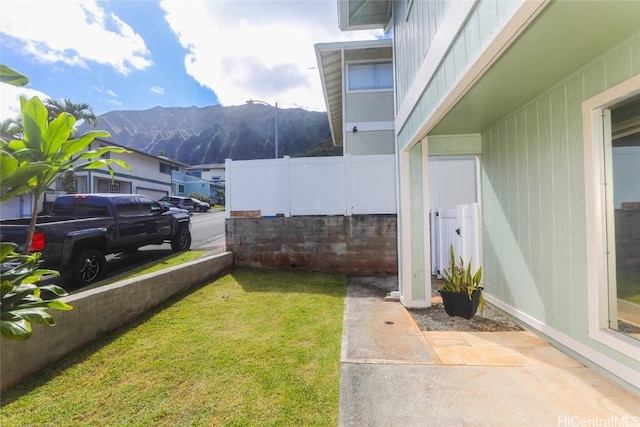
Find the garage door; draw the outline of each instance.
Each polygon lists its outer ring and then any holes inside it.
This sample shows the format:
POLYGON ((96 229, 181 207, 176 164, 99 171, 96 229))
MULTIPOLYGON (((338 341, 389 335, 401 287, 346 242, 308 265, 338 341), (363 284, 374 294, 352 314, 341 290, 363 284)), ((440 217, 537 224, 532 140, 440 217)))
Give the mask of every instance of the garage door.
POLYGON ((141 194, 149 196, 157 200, 169 194, 167 193, 169 192, 154 189, 150 189, 141 187, 137 187, 137 194, 141 194))

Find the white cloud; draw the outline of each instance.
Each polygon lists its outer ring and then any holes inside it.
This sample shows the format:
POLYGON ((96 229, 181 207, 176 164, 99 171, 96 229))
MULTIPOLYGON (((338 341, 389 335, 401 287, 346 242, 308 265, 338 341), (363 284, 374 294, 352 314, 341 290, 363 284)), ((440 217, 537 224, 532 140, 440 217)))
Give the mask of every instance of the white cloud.
POLYGON ((150 86, 150 91, 157 94, 164 94, 165 92, 164 88, 156 86, 152 86, 151 88, 150 86))
POLYGON ((0 120, 8 118, 14 118, 20 116, 20 102, 19 97, 22 96, 29 100, 32 96, 37 96, 42 100, 50 97, 44 93, 36 90, 25 87, 17 87, 7 84, 0 84, 0 120))
POLYGON ((25 53, 33 56, 36 60, 47 63, 61 62, 73 66, 87 67, 88 61, 110 66, 125 76, 135 69, 142 70, 152 65, 149 52, 143 39, 128 25, 113 14, 107 14, 96 0, 3 0, 0 21, 0 33, 11 38, 10 41, 19 45, 25 53))
POLYGON ((336 0, 295 1, 224 1, 192 0, 187 8, 182 0, 161 0, 161 7, 165 10, 167 21, 181 43, 189 52, 185 59, 186 72, 202 85, 211 88, 223 105, 239 105, 252 98, 278 104, 284 108, 296 106, 317 111, 325 111, 325 107, 313 44, 338 41, 374 39, 380 32, 373 31, 359 32, 341 32, 338 27, 337 16, 336 0))

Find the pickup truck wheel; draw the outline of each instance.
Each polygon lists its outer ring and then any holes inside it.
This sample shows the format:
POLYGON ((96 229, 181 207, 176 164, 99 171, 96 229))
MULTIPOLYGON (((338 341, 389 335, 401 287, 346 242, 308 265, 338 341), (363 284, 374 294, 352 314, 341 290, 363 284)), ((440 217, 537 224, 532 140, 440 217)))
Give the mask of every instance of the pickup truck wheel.
POLYGON ((185 251, 189 249, 191 245, 191 234, 189 230, 184 228, 179 230, 176 234, 171 240, 171 246, 173 251, 176 252, 185 251))
POLYGON ((93 249, 89 249, 78 253, 73 263, 73 278, 76 284, 83 285, 87 285, 96 281, 103 275, 105 268, 106 260, 104 255, 100 251, 93 249))

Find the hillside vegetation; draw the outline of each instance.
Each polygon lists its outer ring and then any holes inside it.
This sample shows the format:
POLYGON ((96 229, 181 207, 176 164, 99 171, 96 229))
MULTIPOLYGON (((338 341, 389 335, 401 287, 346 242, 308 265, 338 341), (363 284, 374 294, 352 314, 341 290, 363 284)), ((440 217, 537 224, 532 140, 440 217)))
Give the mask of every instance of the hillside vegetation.
MULTIPOLYGON (((260 104, 253 105, 193 107, 157 107, 147 110, 130 111, 116 110, 99 116, 97 128, 109 132, 111 136, 110 141, 154 155, 164 154, 173 159, 192 165, 214 163, 224 163, 224 159, 242 160, 268 158, 274 158, 274 108, 260 104)), ((316 146, 326 147, 331 145, 330 131, 326 113, 308 111, 301 109, 278 109, 278 134, 279 158, 285 155, 296 156, 316 146)), ((93 128, 84 125, 79 128, 80 134, 93 128)), ((340 147, 335 152, 341 153, 340 147)))

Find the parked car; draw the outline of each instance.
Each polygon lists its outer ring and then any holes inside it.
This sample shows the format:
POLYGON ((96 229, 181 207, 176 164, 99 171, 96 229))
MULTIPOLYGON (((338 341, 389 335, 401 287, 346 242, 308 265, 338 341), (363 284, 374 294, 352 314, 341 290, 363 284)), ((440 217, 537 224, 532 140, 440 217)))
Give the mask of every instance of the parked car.
POLYGON ((177 207, 171 203, 166 201, 159 201, 160 204, 164 207, 168 208, 172 212, 180 212, 188 214, 186 215, 191 215, 191 211, 177 207))
POLYGON ((211 206, 209 203, 206 203, 200 200, 195 198, 190 198, 192 199, 194 203, 194 207, 196 211, 205 212, 209 210, 210 210, 211 206))
POLYGON ((175 207, 187 210, 190 212, 196 211, 196 206, 193 199, 189 197, 175 196, 165 196, 158 200, 164 202, 168 202, 175 206, 175 207))
POLYGON ((30 218, 21 218, 0 220, 0 233, 3 241, 19 244, 18 252, 41 252, 42 267, 58 270, 65 280, 78 286, 87 285, 101 278, 106 268, 105 255, 133 251, 145 245, 159 245, 170 241, 172 249, 176 252, 188 250, 191 246, 190 219, 189 215, 183 212, 173 211, 147 196, 136 194, 94 194, 78 194, 58 196, 54 202, 49 215, 38 217, 30 250, 25 250, 26 237, 30 226, 30 218))

